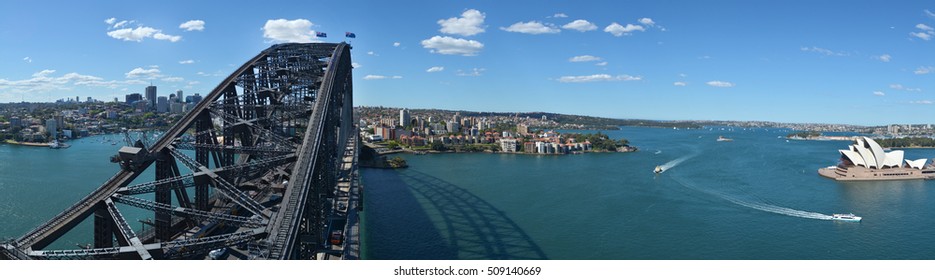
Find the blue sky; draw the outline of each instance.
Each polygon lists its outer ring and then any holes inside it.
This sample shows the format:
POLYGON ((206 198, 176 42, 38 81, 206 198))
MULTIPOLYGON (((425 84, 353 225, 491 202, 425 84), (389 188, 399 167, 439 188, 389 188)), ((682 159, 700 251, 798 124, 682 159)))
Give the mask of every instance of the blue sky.
POLYGON ((876 125, 894 123, 935 123, 935 4, 927 1, 772 1, 514 1, 343 1, 247 2, 161 1, 157 2, 1 1, 0 10, 0 102, 47 101, 76 96, 108 100, 143 90, 151 82, 163 96, 180 89, 188 94, 209 92, 228 74, 254 55, 274 43, 289 41, 343 41, 345 31, 353 31, 355 105, 499 111, 543 111, 619 118, 788 121, 876 125), (326 32, 328 38, 314 38, 314 32, 326 32))

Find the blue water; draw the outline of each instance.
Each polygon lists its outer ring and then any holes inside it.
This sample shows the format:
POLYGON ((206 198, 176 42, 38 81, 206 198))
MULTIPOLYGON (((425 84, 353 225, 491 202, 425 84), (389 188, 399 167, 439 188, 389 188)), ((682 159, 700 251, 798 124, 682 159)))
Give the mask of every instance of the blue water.
MULTIPOLYGON (((935 181, 839 182, 818 176, 817 169, 837 163, 839 149, 847 147, 848 141, 784 141, 788 130, 727 128, 688 130, 625 127, 618 131, 604 131, 615 138, 623 137, 642 150, 634 153, 595 153, 580 155, 554 156, 480 154, 404 155, 411 167, 400 170, 365 169, 366 203, 363 226, 363 257, 370 259, 932 259, 935 245, 935 181), (851 213, 864 217, 862 223, 848 223, 825 220, 833 213, 851 213), (670 164, 661 175, 653 175, 654 166, 670 164), (720 134, 735 141, 715 142, 720 134)), ((906 149, 906 159, 935 158, 934 149, 906 149)))

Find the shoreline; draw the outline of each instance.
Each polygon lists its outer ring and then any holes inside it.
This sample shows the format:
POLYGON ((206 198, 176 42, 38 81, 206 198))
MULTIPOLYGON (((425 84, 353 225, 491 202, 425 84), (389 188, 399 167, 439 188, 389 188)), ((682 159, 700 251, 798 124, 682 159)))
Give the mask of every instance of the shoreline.
POLYGON ((51 145, 49 143, 29 142, 18 142, 14 140, 7 140, 2 143, 13 145, 25 146, 32 147, 43 147, 47 148, 51 145))
POLYGON ((401 150, 388 153, 380 153, 380 155, 385 155, 401 153, 416 155, 445 154, 467 154, 471 153, 476 154, 476 153, 491 154, 504 154, 527 155, 537 155, 554 156, 575 155, 591 153, 630 153, 639 151, 639 149, 634 147, 632 151, 582 151, 567 153, 535 153, 513 152, 503 152, 481 151, 473 152, 475 151, 423 151, 401 150))

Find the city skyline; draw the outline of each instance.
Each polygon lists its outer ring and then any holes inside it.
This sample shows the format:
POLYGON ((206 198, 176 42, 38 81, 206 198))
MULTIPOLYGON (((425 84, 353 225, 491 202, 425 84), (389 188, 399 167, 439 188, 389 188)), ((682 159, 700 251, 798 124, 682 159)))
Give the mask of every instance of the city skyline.
POLYGON ((46 102, 77 96, 107 101, 142 92, 152 83, 166 96, 177 90, 206 94, 243 61, 271 44, 283 42, 350 42, 354 48, 355 105, 505 112, 538 111, 617 118, 676 120, 745 120, 872 125, 896 123, 925 123, 933 108, 933 90, 935 5, 918 2, 881 4, 865 1, 754 3, 735 1, 716 3, 673 2, 666 5, 652 3, 595 1, 585 3, 537 2, 421 2, 414 6, 372 1, 292 3, 293 8, 272 11, 247 9, 218 12, 208 3, 171 2, 125 6, 102 3, 55 3, 52 9, 29 2, 1 3, 0 35, 8 39, 0 54, 0 103, 25 101, 46 102), (345 32, 354 32, 356 38, 345 38, 345 32))

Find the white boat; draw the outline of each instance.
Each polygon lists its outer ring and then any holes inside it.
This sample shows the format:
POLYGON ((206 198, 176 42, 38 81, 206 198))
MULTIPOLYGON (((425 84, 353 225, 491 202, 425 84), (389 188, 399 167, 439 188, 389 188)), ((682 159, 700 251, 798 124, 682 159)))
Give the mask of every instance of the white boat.
POLYGON ((654 168, 654 173, 659 174, 663 172, 665 170, 660 166, 656 166, 655 170, 654 168))
POLYGON ((733 139, 728 138, 721 136, 720 135, 717 139, 717 141, 721 142, 726 141, 733 141, 733 139))
POLYGON ((857 216, 851 213, 847 214, 833 214, 831 220, 841 221, 854 222, 860 222, 862 219, 862 217, 857 216))

